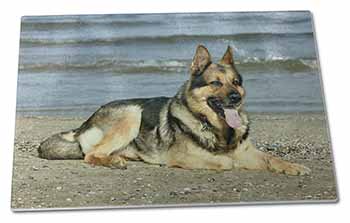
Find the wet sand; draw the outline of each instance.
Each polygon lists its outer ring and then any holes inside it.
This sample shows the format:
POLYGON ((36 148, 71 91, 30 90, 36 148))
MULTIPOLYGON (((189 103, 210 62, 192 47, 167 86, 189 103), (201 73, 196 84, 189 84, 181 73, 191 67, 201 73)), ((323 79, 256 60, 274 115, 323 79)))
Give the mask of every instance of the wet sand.
POLYGON ((78 127, 84 119, 78 118, 74 119, 50 117, 16 117, 16 128, 12 194, 12 209, 17 210, 30 209, 100 207, 152 206, 186 204, 200 205, 205 204, 245 204, 250 202, 269 203, 274 201, 283 202, 295 202, 306 201, 310 202, 327 201, 335 201, 337 198, 335 178, 333 174, 333 163, 325 118, 322 113, 317 113, 263 114, 250 114, 251 126, 251 137, 259 149, 291 161, 303 164, 311 168, 312 172, 310 176, 289 176, 261 171, 236 170, 220 172, 201 170, 186 170, 149 165, 141 162, 129 162, 126 170, 111 169, 103 167, 92 167, 86 164, 81 160, 46 160, 38 158, 36 151, 40 142, 45 138, 57 132, 78 127))

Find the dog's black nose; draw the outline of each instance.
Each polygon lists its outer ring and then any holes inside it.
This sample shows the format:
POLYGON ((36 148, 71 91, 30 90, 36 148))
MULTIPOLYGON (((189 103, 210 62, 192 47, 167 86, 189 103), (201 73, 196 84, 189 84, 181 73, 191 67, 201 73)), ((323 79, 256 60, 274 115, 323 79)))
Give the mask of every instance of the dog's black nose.
POLYGON ((236 91, 232 91, 231 93, 230 91, 229 98, 231 102, 232 103, 236 104, 241 101, 241 95, 236 91))

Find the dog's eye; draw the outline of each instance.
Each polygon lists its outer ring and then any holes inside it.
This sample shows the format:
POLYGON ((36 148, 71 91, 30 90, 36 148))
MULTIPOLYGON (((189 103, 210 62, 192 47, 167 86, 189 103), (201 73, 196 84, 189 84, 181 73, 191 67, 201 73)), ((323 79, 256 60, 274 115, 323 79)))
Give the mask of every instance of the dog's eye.
POLYGON ((238 79, 234 79, 233 82, 234 85, 241 85, 240 81, 238 79))
POLYGON ((216 80, 211 82, 210 81, 210 85, 217 87, 220 87, 224 85, 220 82, 221 81, 216 80))

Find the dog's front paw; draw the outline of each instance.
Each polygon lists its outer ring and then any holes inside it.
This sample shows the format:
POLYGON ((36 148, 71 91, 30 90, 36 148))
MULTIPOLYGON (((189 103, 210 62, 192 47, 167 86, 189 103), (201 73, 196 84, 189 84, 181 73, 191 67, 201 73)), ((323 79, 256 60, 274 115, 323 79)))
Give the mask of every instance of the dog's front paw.
POLYGON ((301 175, 310 175, 311 171, 312 170, 303 165, 294 163, 290 163, 283 172, 288 175, 294 175, 292 176, 301 175))
POLYGON ((297 176, 298 175, 309 175, 311 172, 311 170, 307 167, 303 165, 286 161, 280 159, 275 157, 269 156, 267 160, 268 168, 270 171, 278 173, 283 173, 289 175, 297 176))

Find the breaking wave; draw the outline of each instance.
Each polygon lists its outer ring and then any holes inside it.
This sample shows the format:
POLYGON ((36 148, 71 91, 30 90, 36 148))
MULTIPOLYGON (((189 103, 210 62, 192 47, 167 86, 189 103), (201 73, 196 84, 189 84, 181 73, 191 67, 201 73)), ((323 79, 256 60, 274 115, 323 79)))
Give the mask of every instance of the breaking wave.
MULTIPOLYGON (((104 59, 91 63, 49 63, 27 64, 20 64, 20 70, 24 72, 44 72, 55 73, 71 71, 83 72, 95 72, 121 74, 155 73, 176 73, 187 72, 190 65, 190 60, 151 60, 129 61, 121 61, 110 59, 104 59)), ((276 70, 276 69, 294 72, 300 72, 313 70, 318 68, 316 59, 284 59, 280 58, 262 59, 253 57, 235 61, 239 70, 276 70)))
POLYGON ((27 38, 21 38, 21 46, 33 46, 40 45, 44 46, 57 45, 99 45, 120 44, 118 45, 126 44, 149 43, 163 44, 180 42, 191 41, 201 42, 206 41, 255 41, 269 40, 288 38, 309 38, 313 36, 313 33, 305 32, 307 33, 245 33, 226 35, 184 35, 186 34, 163 36, 146 36, 126 37, 100 38, 78 39, 49 39, 27 38))

